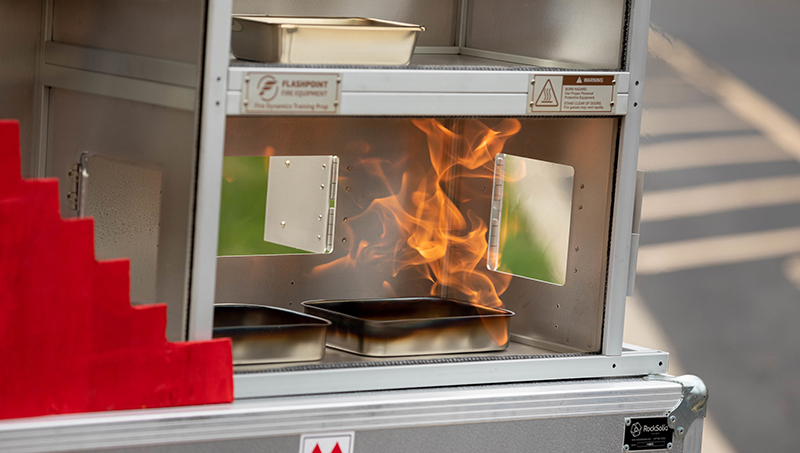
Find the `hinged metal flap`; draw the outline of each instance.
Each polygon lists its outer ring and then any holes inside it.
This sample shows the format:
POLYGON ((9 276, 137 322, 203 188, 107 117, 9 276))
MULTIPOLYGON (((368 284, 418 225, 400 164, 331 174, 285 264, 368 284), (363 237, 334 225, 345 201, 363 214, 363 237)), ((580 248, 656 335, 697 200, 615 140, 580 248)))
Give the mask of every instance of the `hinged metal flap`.
POLYGON ((330 253, 333 249, 333 242, 336 202, 336 181, 338 177, 338 158, 334 156, 271 156, 269 160, 264 237, 264 241, 291 247, 313 253, 330 253))
POLYGON ((500 153, 495 160, 495 166, 487 262, 487 266, 491 270, 562 286, 566 282, 574 173, 572 166, 500 153))

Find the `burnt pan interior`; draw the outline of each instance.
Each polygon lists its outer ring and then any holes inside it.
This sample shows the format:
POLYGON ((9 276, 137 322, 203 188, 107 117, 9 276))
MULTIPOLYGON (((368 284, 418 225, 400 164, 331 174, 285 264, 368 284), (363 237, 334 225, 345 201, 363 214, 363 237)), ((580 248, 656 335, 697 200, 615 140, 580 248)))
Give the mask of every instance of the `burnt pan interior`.
POLYGON ((357 318, 373 321, 392 321, 410 319, 452 318, 479 316, 509 316, 513 314, 505 310, 488 307, 478 306, 450 299, 432 298, 401 298, 397 299, 349 300, 333 301, 312 301, 304 304, 357 318))
POLYGON ((278 326, 283 325, 320 324, 327 324, 324 320, 313 318, 307 315, 287 310, 279 309, 271 307, 254 305, 216 305, 214 311, 214 328, 259 327, 278 326))

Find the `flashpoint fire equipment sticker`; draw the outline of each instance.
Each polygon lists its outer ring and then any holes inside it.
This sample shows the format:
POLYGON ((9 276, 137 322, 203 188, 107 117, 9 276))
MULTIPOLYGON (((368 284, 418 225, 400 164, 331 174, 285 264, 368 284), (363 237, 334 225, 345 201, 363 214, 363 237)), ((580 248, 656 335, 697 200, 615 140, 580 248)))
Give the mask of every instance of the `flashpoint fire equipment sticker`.
POLYGON ((241 109, 242 113, 257 114, 301 114, 314 115, 337 114, 339 105, 340 83, 340 74, 277 73, 246 73, 241 109))
POLYGON ((568 113, 572 112, 589 113, 609 113, 613 112, 614 86, 615 76, 611 75, 548 76, 536 75, 532 80, 529 91, 529 102, 528 113, 549 112, 559 112, 568 113))
POLYGON ((656 451, 667 450, 672 447, 673 437, 673 429, 669 427, 667 417, 653 417, 651 418, 640 418, 626 419, 624 442, 623 450, 632 451, 656 451))
POLYGON ((348 432, 349 433, 316 434, 302 435, 300 441, 300 446, 299 453, 352 453, 354 445, 354 432, 348 432))

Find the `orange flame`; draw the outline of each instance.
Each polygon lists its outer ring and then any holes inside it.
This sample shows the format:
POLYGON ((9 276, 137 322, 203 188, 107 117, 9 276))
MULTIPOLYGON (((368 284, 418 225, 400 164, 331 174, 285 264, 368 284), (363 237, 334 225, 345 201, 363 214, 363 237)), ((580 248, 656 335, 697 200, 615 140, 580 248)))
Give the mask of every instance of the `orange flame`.
MULTIPOLYGON (((422 278, 431 282, 430 295, 440 297, 451 297, 482 305, 501 306, 500 296, 508 287, 510 276, 489 271, 486 267, 487 239, 488 226, 485 221, 471 211, 463 212, 458 206, 480 195, 468 192, 470 184, 461 184, 461 178, 483 178, 491 181, 495 156, 502 151, 506 142, 522 128, 518 120, 507 119, 493 129, 476 120, 464 120, 457 123, 461 128, 458 134, 434 119, 413 120, 414 125, 426 134, 429 160, 403 172, 399 191, 395 189, 385 170, 410 164, 418 150, 411 150, 402 162, 392 162, 372 157, 363 158, 359 163, 367 172, 381 181, 391 195, 375 199, 352 221, 365 216, 377 216, 382 226, 381 238, 373 243, 362 239, 346 256, 315 268, 314 274, 334 267, 387 266, 395 278, 399 273, 416 272, 422 278)), ((381 285, 388 294, 396 294, 388 280, 381 285)), ((345 230, 352 234, 346 223, 345 230)))

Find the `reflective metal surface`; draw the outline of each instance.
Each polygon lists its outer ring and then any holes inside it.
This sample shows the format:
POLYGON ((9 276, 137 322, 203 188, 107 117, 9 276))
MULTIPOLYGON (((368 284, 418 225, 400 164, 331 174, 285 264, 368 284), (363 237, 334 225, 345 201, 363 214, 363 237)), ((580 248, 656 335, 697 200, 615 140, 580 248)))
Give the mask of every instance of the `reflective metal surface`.
POLYGON ((504 309, 473 305, 453 300, 434 298, 403 298, 393 299, 318 301, 302 302, 306 312, 328 319, 333 323, 327 342, 329 346, 358 354, 373 356, 398 356, 491 351, 504 350, 508 345, 508 326, 514 313, 504 309))
POLYGON ((405 65, 409 63, 418 35, 425 28, 417 25, 364 18, 335 18, 257 16, 233 15, 231 47, 235 58, 271 63, 314 64, 364 64, 405 65))
POLYGON ((232 343, 234 364, 272 363, 320 360, 324 356, 326 331, 331 322, 305 314, 279 308, 240 304, 215 305, 213 338, 231 338, 232 343))
POLYGON ((588 69, 619 69, 622 64, 622 48, 626 15, 626 0, 599 0, 585 1, 563 0, 471 0, 465 45, 470 48, 531 57, 559 62, 572 63, 569 67, 588 69))

